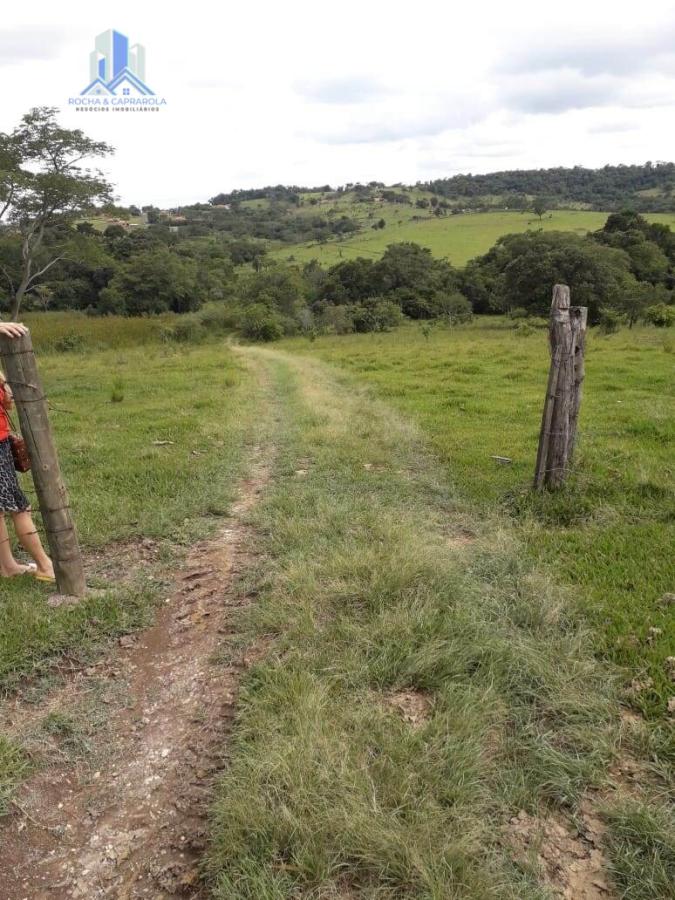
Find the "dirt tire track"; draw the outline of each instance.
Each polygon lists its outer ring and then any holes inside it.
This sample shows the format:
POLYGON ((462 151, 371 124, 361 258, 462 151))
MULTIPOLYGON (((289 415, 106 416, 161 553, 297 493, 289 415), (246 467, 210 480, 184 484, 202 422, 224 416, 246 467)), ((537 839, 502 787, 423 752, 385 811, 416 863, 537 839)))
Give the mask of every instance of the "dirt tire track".
MULTIPOLYGON (((242 485, 228 522, 216 538, 196 545, 178 576, 175 591, 158 613, 153 626, 127 639, 98 666, 114 665, 127 683, 110 712, 109 726, 97 739, 110 741, 110 753, 105 765, 93 773, 84 766, 44 770, 25 784, 17 799, 16 812, 0 831, 0 893, 3 900, 93 900, 100 897, 129 898, 202 897, 198 863, 205 844, 205 822, 213 780, 222 765, 241 672, 250 662, 247 653, 228 665, 213 659, 225 635, 233 633, 231 609, 249 601, 234 590, 235 574, 251 563, 254 536, 244 520, 269 481, 272 450, 255 449, 250 476, 242 485)), ((69 700, 76 701, 71 685, 69 700)))

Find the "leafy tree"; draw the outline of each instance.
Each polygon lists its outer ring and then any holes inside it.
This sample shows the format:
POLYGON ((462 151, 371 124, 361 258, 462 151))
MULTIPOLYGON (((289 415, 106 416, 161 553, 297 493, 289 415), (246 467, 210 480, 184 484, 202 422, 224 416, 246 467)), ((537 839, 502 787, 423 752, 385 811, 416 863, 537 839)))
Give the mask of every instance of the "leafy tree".
POLYGON ((104 236, 109 239, 113 240, 124 237, 127 233, 124 227, 118 224, 111 224, 106 227, 104 231, 104 236))
POLYGON ((278 314, 262 303, 253 303, 243 311, 240 325, 240 329, 243 335, 250 340, 266 342, 276 340, 283 336, 283 328, 281 320, 278 314))
POLYGON ((301 274, 297 268, 281 264, 273 264, 257 273, 250 276, 242 283, 240 293, 243 300, 247 303, 262 305, 277 310, 284 315, 292 317, 298 313, 300 306, 304 305, 307 290, 301 274))
POLYGON ((540 221, 548 209, 548 204, 546 200, 542 197, 538 197, 534 199, 532 208, 534 213, 538 216, 540 221))
POLYGON ((126 315, 146 315, 171 311, 181 313, 196 310, 202 304, 197 284, 196 265, 192 260, 183 260, 165 247, 157 246, 150 252, 143 252, 121 265, 108 287, 101 291, 101 311, 126 315))
POLYGON ((376 297, 365 300, 360 304, 350 307, 350 312, 355 331, 360 333, 388 331, 401 324, 403 319, 400 307, 389 299, 376 297))
POLYGON ((371 296, 375 296, 381 292, 380 269, 372 259, 358 257, 351 260, 346 260, 331 267, 328 271, 328 275, 323 288, 323 296, 332 302, 338 304, 356 302, 371 296))
POLYGON ((632 328, 634 324, 644 317, 647 309, 659 300, 657 289, 652 284, 635 281, 627 286, 617 302, 617 308, 625 317, 629 327, 632 328))
POLYGON ((668 225, 650 223, 642 216, 632 210, 624 210, 609 216, 603 229, 594 233, 593 238, 601 243, 624 250, 631 258, 631 269, 638 281, 648 281, 655 285, 661 283, 672 286, 672 271, 675 264, 675 236, 668 225))
POLYGON ((660 303, 645 310, 645 320, 658 327, 670 327, 675 325, 675 307, 666 305, 665 303, 660 303))
POLYGON ((10 285, 12 318, 17 318, 25 295, 36 287, 52 267, 65 257, 58 241, 49 241, 50 234, 64 223, 71 222, 98 203, 109 201, 111 188, 100 173, 81 167, 82 161, 94 157, 101 157, 113 152, 107 144, 91 140, 80 130, 65 129, 57 124, 55 108, 43 107, 34 109, 24 115, 19 126, 10 133, 0 133, 0 220, 4 217, 21 241, 21 268, 15 281, 7 270, 3 272, 10 285))
POLYGON ((591 239, 560 232, 528 232, 503 236, 486 255, 477 259, 464 273, 463 290, 472 299, 476 295, 494 311, 506 311, 518 307, 526 308, 529 314, 546 315, 550 307, 552 286, 559 281, 571 285, 574 303, 589 307, 590 322, 597 321, 601 307, 616 307, 625 290, 635 283, 630 273, 630 258, 624 251, 601 246, 591 239))

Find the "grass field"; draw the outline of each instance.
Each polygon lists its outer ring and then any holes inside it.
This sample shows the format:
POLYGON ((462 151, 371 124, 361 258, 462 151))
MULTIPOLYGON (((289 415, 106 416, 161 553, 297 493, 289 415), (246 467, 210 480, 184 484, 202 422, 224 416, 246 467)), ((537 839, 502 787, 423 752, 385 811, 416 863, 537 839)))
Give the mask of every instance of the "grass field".
MULTIPOLYGON (((275 381, 285 417, 275 438, 279 462, 268 498, 254 515, 266 556, 241 587, 258 599, 244 616, 249 630, 270 648, 245 681, 238 717, 216 803, 208 868, 216 897, 225 900, 358 897, 367 900, 542 900, 552 896, 533 860, 513 858, 504 826, 518 810, 528 810, 541 821, 564 810, 573 816, 586 789, 600 786, 620 741, 612 668, 594 660, 592 637, 555 583, 539 571, 502 516, 467 503, 458 484, 451 485, 422 434, 351 376, 290 353, 252 349, 245 353, 275 381)), ((668 897, 673 868, 669 818, 662 803, 637 800, 628 808, 610 804, 616 825, 608 851, 623 896, 643 900, 668 897)))
MULTIPOLYGON (((167 548, 191 541, 227 510, 241 462, 243 444, 250 438, 256 394, 248 373, 223 346, 180 352, 157 343, 149 348, 128 346, 122 351, 42 355, 39 363, 49 399, 63 470, 84 549, 97 550, 121 541, 147 537, 167 540, 167 548)), ((104 634, 115 632, 143 619, 152 595, 147 586, 106 597, 94 596, 80 607, 49 610, 43 603, 48 590, 26 579, 2 581, 0 612, 0 688, 14 683, 19 675, 42 669, 60 652, 77 658, 104 634)), ((29 478, 24 476, 24 487, 32 497, 29 478)))
POLYGON ((560 581, 570 584, 580 606, 595 623, 597 652, 625 665, 627 682, 636 679, 642 689, 634 692, 630 701, 652 717, 662 717, 673 691, 665 659, 675 654, 675 606, 662 605, 660 599, 675 586, 673 510, 673 354, 666 352, 669 338, 656 329, 635 329, 606 337, 590 335, 577 471, 569 486, 559 494, 535 497, 530 490, 548 363, 545 331, 524 337, 497 319, 455 329, 436 328, 427 337, 414 325, 390 334, 288 341, 289 348, 341 365, 423 426, 459 492, 489 513, 497 506, 515 519, 533 557, 550 567, 560 581), (490 458, 494 455, 512 458, 513 464, 503 467, 490 458))
MULTIPOLYGON (((500 212, 469 213, 438 218, 431 216, 417 222, 411 220, 413 215, 428 215, 428 211, 379 203, 372 220, 364 219, 364 205, 356 204, 340 210, 360 218, 366 229, 341 241, 333 241, 323 244, 312 243, 279 248, 272 252, 272 256, 285 260, 292 258, 303 263, 316 258, 324 265, 332 265, 343 259, 365 256, 380 257, 389 243, 412 241, 430 249, 435 256, 448 258, 453 265, 462 266, 471 259, 488 251, 501 235, 535 229, 571 231, 580 234, 599 229, 604 225, 608 214, 603 212, 572 210, 556 210, 544 217, 541 222, 530 212, 500 212), (388 223, 384 229, 374 230, 368 226, 381 217, 388 223)), ((675 225, 675 214, 646 214, 647 220, 675 225)))
MULTIPOLYGON (((275 447, 276 459, 267 493, 249 516, 258 541, 239 588, 257 602, 243 606, 221 650, 224 661, 256 636, 268 652, 247 673, 214 806, 206 867, 214 897, 230 900, 360 897, 370 900, 544 900, 551 895, 534 861, 512 852, 504 828, 520 809, 542 822, 552 815, 572 820, 589 788, 606 791, 609 768, 627 748, 658 786, 643 785, 628 798, 606 794, 607 857, 621 896, 635 900, 668 898, 675 869, 673 823, 664 801, 671 750, 662 720, 668 689, 664 662, 673 651, 672 609, 657 602, 673 585, 670 512, 672 411, 667 397, 673 364, 662 332, 642 328, 609 337, 590 336, 579 472, 564 493, 534 499, 528 490, 548 361, 543 331, 526 337, 494 319, 453 330, 409 326, 391 334, 287 341, 279 349, 237 348, 216 341, 195 347, 165 344, 151 323, 111 319, 104 333, 94 319, 58 317, 32 323, 63 466, 85 550, 114 558, 120 542, 157 539, 168 580, 180 549, 211 529, 229 505, 252 443, 275 447), (643 683, 629 700, 655 720, 652 728, 619 720, 620 676, 643 683), (58 323, 60 336, 82 334, 81 352, 56 352, 47 321, 58 323), (497 467, 490 454, 512 456, 512 466, 497 467)), ((25 579, 0 583, 0 689, 11 692, 24 676, 48 673, 59 658, 76 667, 95 656, 111 637, 147 624, 164 581, 139 576, 124 589, 93 593, 80 606, 48 608, 45 589, 25 579)), ((37 761, 0 735, 0 810, 37 761)))

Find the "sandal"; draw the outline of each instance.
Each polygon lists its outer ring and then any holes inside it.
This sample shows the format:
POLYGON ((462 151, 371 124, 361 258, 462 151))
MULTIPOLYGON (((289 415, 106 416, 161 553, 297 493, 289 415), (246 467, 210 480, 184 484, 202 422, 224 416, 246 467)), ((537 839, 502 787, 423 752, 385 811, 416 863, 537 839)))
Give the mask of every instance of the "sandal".
POLYGON ((35 571, 32 572, 33 576, 37 581, 49 583, 55 583, 56 579, 55 576, 51 576, 35 571))

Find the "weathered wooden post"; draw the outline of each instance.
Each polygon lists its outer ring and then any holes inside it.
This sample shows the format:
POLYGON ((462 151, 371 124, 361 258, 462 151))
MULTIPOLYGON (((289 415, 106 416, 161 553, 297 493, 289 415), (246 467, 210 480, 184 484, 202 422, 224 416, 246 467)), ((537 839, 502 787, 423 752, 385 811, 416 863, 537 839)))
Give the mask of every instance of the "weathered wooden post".
POLYGON ((574 446, 584 377, 584 358, 587 309, 583 307, 570 307, 570 291, 568 286, 559 284, 554 286, 549 333, 551 360, 541 428, 534 480, 534 489, 541 490, 544 486, 554 488, 562 484, 568 473, 574 446))
POLYGON ((71 516, 67 491, 61 475, 49 419, 46 400, 38 372, 30 334, 14 338, 0 335, 0 355, 7 380, 13 391, 22 432, 32 461, 32 474, 54 566, 58 590, 65 595, 83 596, 86 588, 83 564, 75 527, 71 516))
POLYGON ((576 444, 576 435, 578 419, 581 404, 583 383, 585 376, 585 350, 588 308, 582 307, 570 306, 570 313, 573 330, 575 334, 574 351, 574 377, 570 424, 571 444, 569 450, 569 462, 571 463, 576 444))

